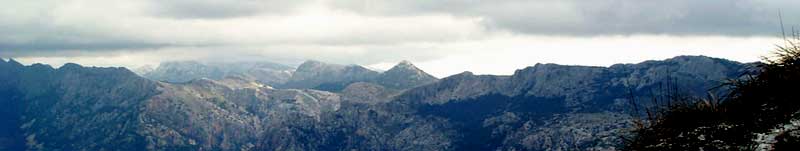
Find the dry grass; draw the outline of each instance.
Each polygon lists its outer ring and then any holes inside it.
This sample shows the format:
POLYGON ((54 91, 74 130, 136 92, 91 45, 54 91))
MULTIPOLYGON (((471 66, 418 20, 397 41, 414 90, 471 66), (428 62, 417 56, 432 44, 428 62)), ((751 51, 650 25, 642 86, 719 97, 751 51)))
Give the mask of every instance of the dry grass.
MULTIPOLYGON (((655 106, 643 108, 635 102, 642 102, 633 98, 634 113, 642 113, 642 118, 634 119, 633 136, 625 138, 624 147, 629 150, 753 150, 757 146, 752 141, 755 137, 755 133, 763 133, 792 120, 800 109, 800 98, 797 89, 800 85, 800 34, 793 32, 792 36, 786 39, 785 44, 777 46, 774 57, 764 57, 765 63, 759 65, 756 73, 747 74, 741 79, 732 79, 726 84, 719 87, 724 87, 731 92, 719 98, 711 93, 705 97, 700 97, 681 95, 676 88, 669 88, 662 90, 663 94, 650 100, 655 106)), ((796 137, 782 137, 781 143, 798 141, 796 137)))

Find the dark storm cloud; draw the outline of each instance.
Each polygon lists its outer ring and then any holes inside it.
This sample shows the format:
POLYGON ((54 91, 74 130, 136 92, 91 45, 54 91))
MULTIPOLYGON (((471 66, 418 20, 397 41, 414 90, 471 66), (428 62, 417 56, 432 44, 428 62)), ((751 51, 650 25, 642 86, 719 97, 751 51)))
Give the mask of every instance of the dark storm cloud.
POLYGON ((376 15, 415 15, 433 13, 451 14, 461 16, 480 17, 484 18, 484 25, 490 28, 528 34, 581 35, 603 35, 658 34, 681 35, 717 35, 740 36, 766 35, 773 36, 780 32, 777 13, 782 11, 784 22, 788 25, 800 25, 800 10, 793 8, 800 5, 800 1, 794 0, 505 0, 491 1, 469 0, 418 1, 396 0, 340 0, 330 2, 333 6, 362 13, 376 15))

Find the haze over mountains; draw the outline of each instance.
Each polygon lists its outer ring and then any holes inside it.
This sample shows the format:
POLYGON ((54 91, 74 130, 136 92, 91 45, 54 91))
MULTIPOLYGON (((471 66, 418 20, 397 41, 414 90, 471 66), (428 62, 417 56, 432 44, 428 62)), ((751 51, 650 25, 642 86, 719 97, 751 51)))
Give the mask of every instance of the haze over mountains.
POLYGON ((174 62, 169 62, 163 63, 157 68, 149 72, 139 73, 144 77, 155 80, 177 83, 186 82, 194 79, 205 78, 218 80, 231 77, 237 77, 249 79, 256 82, 279 88, 311 88, 338 92, 342 90, 350 84, 358 82, 366 82, 375 84, 394 89, 406 89, 434 82, 438 79, 416 67, 411 62, 403 61, 387 71, 383 72, 374 71, 362 66, 356 65, 347 65, 331 64, 313 60, 309 60, 295 68, 275 63, 267 62, 209 63, 210 62, 203 63, 194 61, 174 62))
POLYGON ((231 63, 185 62, 169 62, 139 76, 126 68, 99 68, 68 64, 56 69, 44 64, 25 66, 13 60, 0 62, 0 121, 5 121, 0 138, 0 150, 417 150, 612 150, 618 147, 619 137, 629 125, 629 114, 625 112, 631 95, 644 95, 664 85, 673 83, 686 93, 703 94, 726 79, 736 78, 749 70, 750 65, 722 59, 699 56, 680 56, 666 60, 598 67, 539 64, 518 70, 511 76, 477 75, 467 72, 439 79, 405 61, 384 72, 373 71, 359 65, 338 65, 309 60, 296 68, 267 62, 231 63))
POLYGON ((285 83, 292 74, 294 68, 284 65, 268 62, 246 62, 224 63, 220 62, 216 63, 203 63, 195 61, 187 61, 183 62, 168 62, 160 64, 158 68, 154 69, 142 69, 139 74, 145 77, 155 80, 171 82, 187 82, 194 79, 204 78, 215 79, 221 79, 230 76, 239 76, 249 78, 263 83, 272 85, 276 84, 285 83))

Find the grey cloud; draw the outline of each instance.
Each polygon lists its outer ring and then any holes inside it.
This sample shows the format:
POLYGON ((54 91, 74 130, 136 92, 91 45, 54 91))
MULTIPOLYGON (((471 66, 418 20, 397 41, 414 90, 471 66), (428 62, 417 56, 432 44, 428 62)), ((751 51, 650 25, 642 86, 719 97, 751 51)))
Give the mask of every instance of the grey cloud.
MULTIPOLYGON (((461 23, 446 23, 441 27, 427 30, 423 33, 406 31, 415 30, 414 26, 392 24, 388 26, 406 26, 412 28, 378 28, 371 30, 350 29, 342 33, 294 36, 253 35, 254 39, 247 39, 247 35, 240 37, 226 37, 223 31, 206 31, 228 26, 203 26, 190 19, 216 19, 277 13, 291 17, 292 10, 313 0, 284 1, 278 0, 188 0, 146 1, 144 11, 137 7, 127 11, 114 13, 114 9, 104 7, 91 1, 70 5, 69 1, 24 1, 0 0, 0 4, 15 6, 0 10, 0 56, 34 56, 85 55, 69 52, 75 50, 92 53, 156 49, 166 47, 186 47, 190 49, 210 45, 227 49, 241 47, 248 44, 269 45, 291 44, 296 45, 319 45, 335 47, 329 49, 342 50, 364 49, 365 54, 337 57, 338 52, 315 56, 307 54, 321 54, 311 46, 307 53, 293 58, 309 57, 314 60, 329 56, 333 62, 346 62, 355 58, 364 58, 364 62, 375 62, 381 59, 406 54, 407 49, 425 52, 427 47, 400 47, 405 42, 436 42, 481 37, 485 26, 494 30, 508 30, 515 33, 584 36, 631 34, 705 35, 750 36, 775 35, 779 32, 776 13, 782 10, 787 25, 800 25, 800 9, 787 8, 800 5, 800 1, 792 0, 619 0, 500 0, 492 1, 470 0, 331 0, 324 4, 335 8, 349 10, 362 14, 378 16, 364 27, 382 23, 379 17, 394 16, 410 16, 432 14, 446 14, 458 17, 483 17, 483 24, 477 25, 468 22, 470 27, 464 27, 463 31, 477 31, 476 34, 452 34, 463 33, 461 29, 446 31, 442 29, 456 28, 461 23), (62 6, 74 10, 57 12, 62 6), (151 31, 163 31, 165 36, 151 31), (107 8, 97 10, 85 8, 107 8), (391 50, 379 52, 371 50, 391 50)), ((299 48, 286 48, 254 49, 247 52, 274 51, 291 51, 299 48)), ((443 54, 426 54, 417 56, 406 56, 413 58, 428 56, 439 57, 443 54)), ((409 19, 402 22, 433 22, 430 20, 419 20, 409 19)), ((294 53, 276 53, 275 55, 290 55, 294 53)), ((227 20, 214 20, 227 23, 227 20)))
POLYGON ((784 22, 788 25, 800 25, 800 11, 791 7, 800 6, 800 1, 790 0, 663 0, 508 0, 490 1, 468 0, 418 1, 392 0, 344 0, 330 2, 335 7, 373 15, 414 15, 436 13, 452 14, 459 16, 483 17, 485 25, 491 29, 506 30, 519 33, 534 34, 573 35, 607 35, 654 34, 689 35, 776 36, 780 32, 777 13, 782 11, 784 22))
POLYGON ((165 17, 183 19, 195 19, 199 18, 206 19, 215 19, 236 17, 249 16, 255 15, 261 13, 285 13, 297 7, 310 1, 311 0, 291 0, 287 1, 281 0, 154 0, 150 3, 150 11, 152 15, 160 17, 165 17))
POLYGON ((39 57, 44 56, 63 56, 86 55, 93 55, 93 53, 101 52, 108 53, 119 51, 124 51, 132 49, 144 50, 167 47, 171 45, 165 44, 142 43, 136 42, 104 42, 82 43, 70 43, 50 41, 33 41, 35 42, 19 43, 14 43, 0 42, 0 56, 17 57, 26 57, 35 56, 39 57))
POLYGON ((154 42, 131 37, 116 35, 112 32, 107 32, 79 30, 70 28, 61 28, 43 21, 42 23, 34 24, 26 26, 10 26, 0 29, 0 56, 11 57, 51 56, 95 55, 105 53, 111 53, 125 50, 134 49, 145 50, 170 46, 175 46, 175 44, 154 42))

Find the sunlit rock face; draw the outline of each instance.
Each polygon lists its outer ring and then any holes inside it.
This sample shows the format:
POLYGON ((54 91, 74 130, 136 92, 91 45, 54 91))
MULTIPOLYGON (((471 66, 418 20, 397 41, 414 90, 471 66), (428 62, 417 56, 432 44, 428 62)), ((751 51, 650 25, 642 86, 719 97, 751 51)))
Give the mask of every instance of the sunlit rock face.
POLYGON ((356 66, 340 66, 311 61, 300 66, 285 84, 275 87, 248 75, 235 74, 214 78, 202 77, 180 82, 164 82, 142 78, 124 68, 98 68, 67 64, 57 69, 39 64, 24 66, 12 60, 0 62, 0 122, 0 150, 560 150, 607 150, 615 147, 628 125, 629 115, 624 112, 630 93, 643 94, 664 84, 672 83, 688 93, 701 94, 728 78, 737 78, 750 65, 719 59, 695 56, 684 56, 662 61, 649 61, 637 64, 622 64, 606 67, 569 66, 550 64, 539 64, 519 70, 510 76, 477 75, 467 72, 438 80, 405 61, 388 71, 380 73, 356 66), (326 83, 342 84, 336 92, 314 89, 326 83), (299 87, 291 90, 290 85, 299 87))

